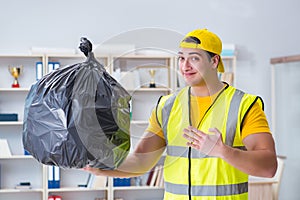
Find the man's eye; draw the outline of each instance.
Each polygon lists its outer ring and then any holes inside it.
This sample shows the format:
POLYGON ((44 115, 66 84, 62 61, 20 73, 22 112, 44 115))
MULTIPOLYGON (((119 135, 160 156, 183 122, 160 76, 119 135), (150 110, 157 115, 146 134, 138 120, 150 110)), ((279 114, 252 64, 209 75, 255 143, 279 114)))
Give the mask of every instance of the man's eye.
POLYGON ((183 61, 185 59, 182 57, 178 57, 178 61, 183 61))
POLYGON ((199 61, 199 58, 197 57, 191 57, 191 60, 194 61, 199 61))

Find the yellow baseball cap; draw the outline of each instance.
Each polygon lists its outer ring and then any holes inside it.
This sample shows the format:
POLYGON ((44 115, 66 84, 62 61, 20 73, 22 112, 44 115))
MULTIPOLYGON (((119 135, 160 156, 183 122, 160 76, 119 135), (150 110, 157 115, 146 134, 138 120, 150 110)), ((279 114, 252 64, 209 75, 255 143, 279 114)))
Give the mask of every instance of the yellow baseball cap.
POLYGON ((220 56, 220 60, 218 66, 218 71, 220 72, 224 72, 224 66, 221 58, 222 46, 222 42, 219 37, 215 34, 211 32, 206 29, 198 29, 188 33, 180 43, 180 47, 183 48, 193 48, 200 49, 216 54, 220 56))

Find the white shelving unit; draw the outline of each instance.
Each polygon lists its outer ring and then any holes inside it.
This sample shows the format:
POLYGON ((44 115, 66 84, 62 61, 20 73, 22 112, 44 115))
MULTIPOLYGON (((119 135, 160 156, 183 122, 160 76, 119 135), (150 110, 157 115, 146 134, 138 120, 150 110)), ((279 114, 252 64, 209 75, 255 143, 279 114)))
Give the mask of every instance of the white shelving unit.
MULTIPOLYGON (((48 62, 59 62, 61 66, 70 65, 85 61, 85 56, 81 54, 69 55, 62 55, 48 54, 46 55, 0 55, 0 113, 18 113, 19 120, 16 122, 0 122, 0 138, 4 138, 8 140, 13 157, 0 158, 1 172, 0 199, 47 200, 49 195, 58 195, 62 196, 63 200, 73 199, 80 200, 94 200, 96 197, 109 200, 120 198, 124 200, 132 200, 133 195, 136 199, 162 199, 163 195, 164 189, 160 187, 140 186, 113 186, 113 178, 108 178, 108 183, 107 187, 94 189, 77 187, 80 184, 86 184, 89 174, 82 170, 74 169, 60 169, 60 188, 52 189, 48 189, 48 167, 39 163, 31 156, 25 156, 22 143, 22 134, 24 102, 31 85, 36 79, 35 75, 36 71, 35 62, 43 62, 43 74, 48 73, 48 62), (8 73, 8 65, 24 65, 24 72, 19 79, 21 88, 10 88, 14 78, 8 73), (23 181, 30 181, 33 188, 29 190, 18 190, 14 189, 15 185, 23 181)), ((178 71, 176 65, 176 57, 172 55, 133 55, 115 56, 95 55, 98 61, 105 66, 106 70, 116 78, 119 78, 119 81, 132 96, 132 111, 130 133, 131 131, 131 151, 143 134, 148 125, 148 119, 160 96, 169 94, 184 86, 181 83, 178 71), (149 73, 151 69, 155 69, 155 74, 154 78, 156 85, 155 89, 149 87, 151 77, 149 73)), ((235 57, 223 57, 224 64, 229 66, 230 71, 235 72, 235 57)))
POLYGON ((1 179, 0 199, 21 199, 26 200, 37 199, 45 199, 44 187, 45 178, 43 175, 45 170, 42 164, 38 163, 32 156, 25 156, 22 141, 22 130, 24 105, 25 99, 32 83, 36 81, 36 62, 44 62, 44 55, 0 55, 0 113, 13 114, 17 114, 18 118, 18 121, 0 121, 0 139, 6 139, 12 155, 11 157, 0 157, 1 179), (22 66, 23 70, 18 80, 19 80, 20 88, 12 88, 11 85, 14 79, 9 73, 8 66, 18 67, 22 66), (20 189, 15 189, 15 186, 21 182, 30 182, 32 187, 30 190, 20 189))

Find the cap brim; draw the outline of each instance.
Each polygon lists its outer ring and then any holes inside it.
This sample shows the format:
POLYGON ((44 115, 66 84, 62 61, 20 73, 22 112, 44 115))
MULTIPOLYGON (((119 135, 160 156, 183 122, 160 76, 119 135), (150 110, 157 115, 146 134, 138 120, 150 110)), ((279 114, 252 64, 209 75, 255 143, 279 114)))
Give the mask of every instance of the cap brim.
POLYGON ((220 59, 218 66, 218 72, 222 73, 225 72, 223 62, 221 56, 220 59))

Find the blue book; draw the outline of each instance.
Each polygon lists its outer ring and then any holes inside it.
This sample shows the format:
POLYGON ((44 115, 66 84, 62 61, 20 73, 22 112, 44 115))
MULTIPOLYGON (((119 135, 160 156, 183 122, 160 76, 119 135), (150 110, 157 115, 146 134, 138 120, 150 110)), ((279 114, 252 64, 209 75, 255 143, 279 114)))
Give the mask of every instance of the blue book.
POLYGON ((42 78, 43 74, 43 63, 41 62, 36 62, 36 80, 38 80, 42 78))
POLYGON ((60 188, 60 168, 56 166, 48 166, 48 188, 60 188))
POLYGON ((113 185, 114 187, 123 186, 130 186, 131 184, 130 185, 131 179, 132 178, 114 178, 113 181, 113 185))
POLYGON ((58 62, 48 62, 48 73, 49 73, 55 70, 56 69, 58 69, 60 67, 60 63, 58 62))
POLYGON ((54 63, 52 62, 48 62, 48 73, 52 72, 54 69, 54 63))
POLYGON ((60 168, 56 166, 53 166, 54 174, 53 172, 54 176, 54 188, 60 188, 60 168))
POLYGON ((28 151, 24 149, 24 155, 31 155, 28 151))
POLYGON ((2 115, 0 112, 0 121, 18 121, 18 114, 13 113, 9 114, 11 113, 6 114, 2 113, 2 115))
POLYGON ((58 62, 53 62, 54 67, 53 65, 54 69, 54 70, 59 68, 60 67, 60 63, 58 62))
POLYGON ((53 171, 54 173, 53 166, 48 166, 48 188, 54 188, 54 179, 53 181, 54 178, 53 171))

